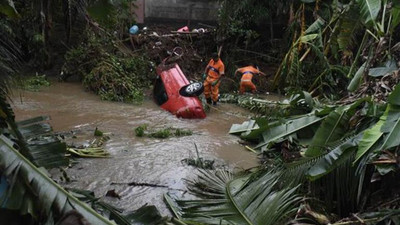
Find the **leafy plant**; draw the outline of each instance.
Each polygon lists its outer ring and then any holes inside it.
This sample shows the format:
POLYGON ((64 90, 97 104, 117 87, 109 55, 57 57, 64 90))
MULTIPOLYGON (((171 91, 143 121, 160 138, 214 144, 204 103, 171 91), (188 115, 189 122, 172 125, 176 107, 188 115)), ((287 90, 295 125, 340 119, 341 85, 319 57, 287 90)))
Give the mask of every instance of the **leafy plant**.
POLYGON ((214 165, 215 161, 213 160, 205 160, 201 157, 200 156, 198 149, 196 144, 195 143, 196 157, 197 158, 186 158, 181 161, 184 162, 191 166, 193 166, 202 169, 214 169, 214 165))
POLYGON ((113 224, 111 222, 100 215, 86 205, 75 198, 52 180, 41 170, 36 167, 13 148, 13 142, 1 134, 0 139, 1 148, 0 149, 0 168, 2 172, 7 178, 10 186, 0 199, 4 208, 16 210, 20 210, 20 214, 30 214, 35 218, 42 221, 48 222, 56 220, 59 216, 73 209, 77 209, 90 223, 97 224, 113 224))
POLYGON ((50 86, 50 82, 47 80, 46 75, 39 75, 37 74, 33 77, 31 77, 25 80, 24 85, 24 89, 31 91, 39 91, 39 89, 43 86, 50 86))
POLYGON ((145 124, 140 126, 139 126, 135 128, 135 130, 136 136, 141 137, 143 137, 145 134, 145 130, 147 129, 147 125, 145 124))
POLYGON ((187 130, 183 129, 170 127, 162 129, 148 130, 148 126, 145 124, 135 128, 135 130, 136 136, 141 137, 146 136, 155 138, 159 138, 163 139, 168 138, 171 136, 179 137, 184 136, 189 136, 193 134, 192 130, 187 130))
POLYGON ((102 137, 103 136, 103 132, 101 131, 96 127, 94 132, 94 136, 97 137, 102 137))
POLYGON ((301 199, 297 194, 298 187, 288 187, 280 188, 278 184, 280 174, 273 171, 263 173, 252 176, 246 176, 234 178, 230 174, 223 171, 210 172, 206 171, 200 171, 199 182, 189 183, 191 192, 201 194, 203 200, 180 200, 174 199, 167 195, 164 196, 169 206, 177 218, 188 224, 261 224, 265 225, 285 223, 296 212, 299 202, 301 199))

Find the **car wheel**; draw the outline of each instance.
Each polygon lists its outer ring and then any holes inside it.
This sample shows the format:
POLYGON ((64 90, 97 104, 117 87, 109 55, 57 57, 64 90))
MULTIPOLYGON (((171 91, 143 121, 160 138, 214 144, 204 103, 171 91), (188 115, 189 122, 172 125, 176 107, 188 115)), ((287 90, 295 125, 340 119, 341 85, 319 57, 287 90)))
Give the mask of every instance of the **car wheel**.
POLYGON ((188 97, 194 96, 198 96, 203 93, 204 89, 204 87, 202 83, 200 82, 196 82, 184 86, 179 90, 180 95, 188 97))

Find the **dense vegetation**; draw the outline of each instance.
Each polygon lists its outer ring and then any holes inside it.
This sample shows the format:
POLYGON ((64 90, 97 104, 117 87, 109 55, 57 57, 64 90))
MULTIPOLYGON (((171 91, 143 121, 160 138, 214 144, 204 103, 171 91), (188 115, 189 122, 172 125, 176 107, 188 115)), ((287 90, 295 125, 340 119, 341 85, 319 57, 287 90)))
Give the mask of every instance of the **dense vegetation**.
MULTIPOLYGON (((400 91, 398 72, 400 49, 400 2, 395 0, 300 0, 275 0, 267 1, 245 0, 221 0, 215 46, 223 46, 222 58, 229 68, 248 63, 247 57, 266 67, 277 68, 271 85, 262 84, 261 88, 269 87, 293 95, 286 102, 273 102, 244 97, 226 96, 226 102, 234 102, 258 113, 258 117, 243 124, 233 126, 230 133, 237 134, 250 143, 256 143, 255 149, 263 158, 263 164, 254 171, 236 174, 226 171, 202 171, 197 181, 189 182, 188 189, 198 196, 198 200, 174 199, 165 194, 166 201, 181 224, 399 224, 399 156, 400 91)), ((150 78, 143 75, 153 67, 146 56, 135 54, 124 41, 131 17, 128 0, 103 1, 23 1, 0 1, 0 132, 0 178, 11 184, 6 195, 0 196, 2 207, 27 216, 19 218, 21 223, 33 220, 35 224, 53 224, 71 209, 76 209, 93 224, 112 224, 56 184, 37 166, 54 167, 67 163, 62 155, 67 150, 64 144, 49 134, 49 126, 40 123, 44 117, 16 124, 12 110, 7 103, 8 89, 22 61, 27 61, 30 69, 47 69, 58 65, 62 80, 77 75, 86 87, 107 100, 137 102, 143 97, 142 90, 150 84, 150 78), (46 154, 50 149, 58 149, 54 154, 46 154)), ((110 217, 119 224, 135 224, 135 215, 129 220, 117 213, 110 217)), ((159 214, 153 224, 169 224, 159 214)), ((145 134, 145 128, 135 130, 138 136, 145 134)), ((138 210, 136 217, 148 213, 138 210)))

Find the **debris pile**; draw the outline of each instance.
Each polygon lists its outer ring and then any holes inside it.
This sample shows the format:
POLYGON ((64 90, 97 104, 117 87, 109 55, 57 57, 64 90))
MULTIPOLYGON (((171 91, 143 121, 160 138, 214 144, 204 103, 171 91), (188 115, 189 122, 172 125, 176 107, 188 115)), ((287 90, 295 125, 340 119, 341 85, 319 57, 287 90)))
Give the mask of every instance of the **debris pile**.
POLYGON ((140 34, 132 37, 132 46, 135 51, 144 51, 150 59, 157 64, 161 64, 164 59, 168 58, 167 62, 170 63, 177 62, 185 74, 190 79, 198 78, 205 68, 199 65, 206 64, 205 60, 208 60, 210 53, 216 51, 217 47, 214 38, 214 29, 210 28, 198 28, 190 31, 187 29, 179 29, 176 31, 170 27, 166 26, 158 26, 150 28, 146 27, 142 29, 140 34))

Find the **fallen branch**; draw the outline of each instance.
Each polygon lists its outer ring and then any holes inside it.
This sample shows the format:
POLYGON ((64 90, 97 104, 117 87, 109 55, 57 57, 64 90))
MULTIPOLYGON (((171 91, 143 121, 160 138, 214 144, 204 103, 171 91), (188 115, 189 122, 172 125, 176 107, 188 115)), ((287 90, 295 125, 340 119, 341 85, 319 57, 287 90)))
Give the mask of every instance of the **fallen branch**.
POLYGON ((148 183, 144 183, 132 182, 126 183, 112 182, 111 185, 120 185, 137 186, 141 186, 152 187, 169 188, 168 186, 155 184, 148 183))

